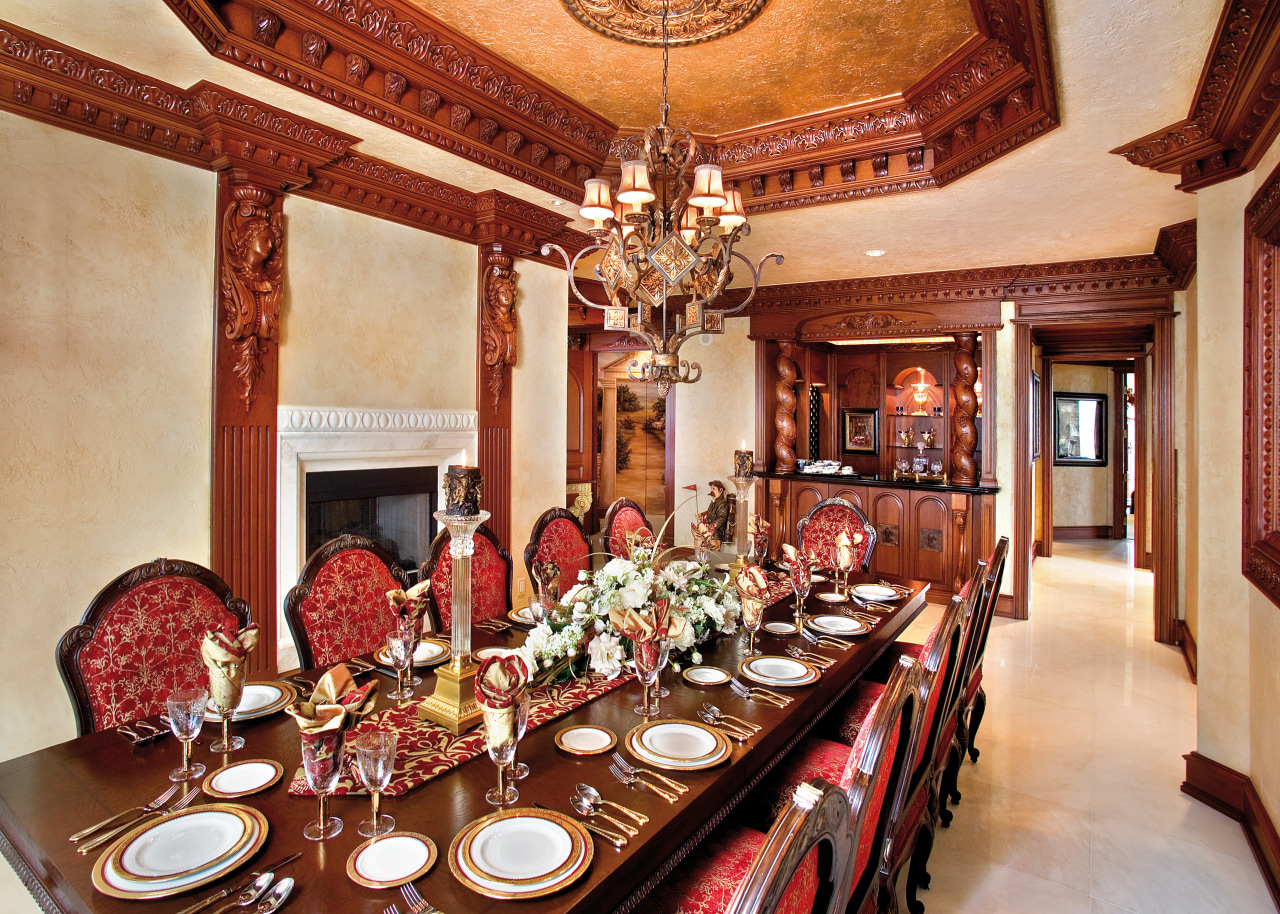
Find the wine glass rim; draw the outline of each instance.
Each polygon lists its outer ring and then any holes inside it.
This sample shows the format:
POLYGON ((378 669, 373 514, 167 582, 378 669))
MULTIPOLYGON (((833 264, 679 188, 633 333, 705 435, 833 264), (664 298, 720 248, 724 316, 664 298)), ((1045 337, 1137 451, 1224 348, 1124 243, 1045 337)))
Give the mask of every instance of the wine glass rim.
POLYGON ((198 701, 202 703, 208 700, 208 690, 200 688, 192 688, 190 689, 175 689, 169 695, 167 702, 178 704, 184 704, 198 701))

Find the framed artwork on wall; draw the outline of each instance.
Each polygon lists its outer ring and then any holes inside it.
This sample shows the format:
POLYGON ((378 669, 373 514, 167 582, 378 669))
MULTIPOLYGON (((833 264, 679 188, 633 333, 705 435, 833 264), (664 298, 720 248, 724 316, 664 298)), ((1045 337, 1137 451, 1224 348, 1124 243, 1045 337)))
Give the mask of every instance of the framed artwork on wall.
POLYGON ((842 453, 859 454, 877 454, 879 449, 879 431, 878 426, 879 410, 875 408, 844 408, 842 412, 842 453))
POLYGON ((1054 397, 1055 465, 1103 467, 1107 465, 1107 396, 1103 394, 1055 392, 1054 397))
POLYGON ((1030 398, 1031 418, 1030 422, 1031 440, 1031 461, 1040 460, 1042 449, 1041 392, 1041 379, 1039 374, 1033 370, 1031 376, 1031 394, 1030 398))

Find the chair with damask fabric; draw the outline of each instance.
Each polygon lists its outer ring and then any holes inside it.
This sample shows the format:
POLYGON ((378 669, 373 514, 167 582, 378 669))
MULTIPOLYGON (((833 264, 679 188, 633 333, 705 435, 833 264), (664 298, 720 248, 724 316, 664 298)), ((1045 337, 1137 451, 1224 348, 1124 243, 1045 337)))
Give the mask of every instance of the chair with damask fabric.
POLYGON ((654 535, 652 528, 639 505, 628 498, 618 498, 608 509, 604 518, 602 543, 607 552, 612 556, 626 558, 630 556, 630 546, 633 537, 652 539, 654 535))
POLYGON ((891 815, 898 804, 916 745, 921 697, 921 666, 906 656, 899 661, 888 683, 865 709, 865 723, 852 747, 839 742, 811 737, 796 747, 741 808, 762 809, 782 816, 798 784, 818 778, 834 783, 846 792, 850 802, 849 828, 855 845, 854 864, 849 878, 846 910, 860 914, 886 909, 890 903, 881 872, 891 836, 891 815))
POLYGON ((249 605, 231 594, 229 586, 211 570, 191 562, 161 558, 133 568, 113 580, 91 601, 80 622, 58 641, 56 662, 74 708, 79 736, 160 714, 171 691, 208 686, 208 675, 200 653, 200 643, 208 630, 220 630, 231 634, 250 623, 249 605))
POLYGON ((575 516, 564 508, 555 507, 547 510, 536 520, 523 554, 524 563, 531 582, 535 580, 533 561, 544 562, 553 561, 560 570, 559 597, 578 584, 579 572, 590 572, 590 544, 581 525, 575 516))
POLYGON ((836 914, 845 908, 857 840, 848 828, 852 818, 849 798, 843 789, 824 780, 816 779, 798 785, 785 812, 776 820, 767 835, 743 826, 729 825, 717 830, 689 861, 661 882, 657 890, 646 899, 646 906, 655 912, 690 914, 741 914, 766 911, 787 914, 836 914))
POLYGON ((841 533, 845 533, 853 545, 855 569, 865 572, 869 570, 872 555, 877 539, 877 532, 862 509, 843 498, 833 497, 820 501, 796 525, 797 548, 812 559, 821 567, 832 569, 837 568, 837 542, 841 533), (854 534, 861 534, 861 540, 854 534))
MULTIPOLYGON (((473 535, 473 552, 471 560, 471 618, 473 623, 507 616, 513 608, 512 597, 513 560, 507 549, 502 545, 493 531, 482 522, 473 535)), ((428 558, 420 568, 419 580, 430 580, 428 603, 437 632, 450 631, 452 623, 452 591, 453 557, 450 547, 451 535, 444 529, 433 539, 428 558)))
MULTIPOLYGON (((966 750, 972 762, 976 762, 980 753, 973 744, 985 712, 986 694, 982 686, 982 663, 995 607, 999 598, 1008 550, 1008 537, 1001 537, 987 563, 986 583, 971 636, 966 641, 960 689, 959 711, 961 758, 966 750)), ((952 802, 959 802, 960 796, 952 781, 952 802)))
POLYGON ((325 543, 310 556, 300 575, 298 584, 287 593, 284 610, 286 621, 297 650, 301 669, 324 667, 379 649, 397 622, 386 595, 388 591, 406 588, 406 575, 383 546, 363 536, 348 533, 325 543))

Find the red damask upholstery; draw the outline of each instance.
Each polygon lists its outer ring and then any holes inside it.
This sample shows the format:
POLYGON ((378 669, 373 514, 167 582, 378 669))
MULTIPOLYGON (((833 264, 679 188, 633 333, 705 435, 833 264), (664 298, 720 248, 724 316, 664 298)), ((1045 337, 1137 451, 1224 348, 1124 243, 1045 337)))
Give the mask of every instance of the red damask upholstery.
POLYGON ((637 535, 642 539, 653 540, 652 528, 645 517, 642 508, 634 502, 625 498, 619 498, 608 510, 605 517, 603 542, 608 552, 615 557, 629 557, 632 537, 637 535))
POLYGON ((79 624, 60 638, 57 654, 59 668, 76 713, 80 736, 161 713, 172 690, 207 686, 208 675, 199 652, 200 642, 208 630, 221 630, 230 634, 250 623, 248 604, 231 596, 229 587, 213 571, 189 562, 159 559, 149 564, 137 566, 114 580, 93 599, 79 624))
MULTIPOLYGON (((512 587, 513 561, 509 553, 487 526, 481 523, 473 536, 473 552, 471 562, 471 617, 473 622, 496 618, 505 618, 512 609, 512 587)), ((451 630, 452 616, 452 585, 453 563, 449 534, 446 529, 438 535, 432 544, 429 558, 421 567, 420 578, 431 580, 429 596, 439 631, 451 630)))
POLYGON ((362 536, 343 535, 320 547, 308 560, 296 585, 286 597, 285 615, 303 669, 329 665, 376 650, 384 644, 387 635, 397 624, 386 595, 388 591, 405 587, 405 575, 382 546, 362 536))
POLYGON ((865 572, 869 569, 871 557, 876 543, 877 535, 875 528, 862 510, 852 503, 840 498, 830 498, 817 503, 797 525, 797 544, 800 551, 824 568, 836 568, 837 541, 841 532, 846 533, 852 542, 856 533, 862 533, 862 541, 854 545, 855 568, 865 572))
POLYGON ((556 507, 544 512, 535 523, 528 543, 524 551, 524 560, 530 580, 534 579, 532 565, 535 560, 539 562, 554 561, 560 569, 559 596, 578 584, 579 573, 590 571, 590 545, 577 518, 565 509, 556 507))
MULTIPOLYGON (((646 909, 657 914, 723 914, 765 843, 766 834, 739 825, 720 829, 662 882, 656 892, 646 900, 646 909)), ((818 850, 815 846, 804 859, 788 885, 783 903, 777 910, 778 914, 811 914, 818 887, 818 850)))

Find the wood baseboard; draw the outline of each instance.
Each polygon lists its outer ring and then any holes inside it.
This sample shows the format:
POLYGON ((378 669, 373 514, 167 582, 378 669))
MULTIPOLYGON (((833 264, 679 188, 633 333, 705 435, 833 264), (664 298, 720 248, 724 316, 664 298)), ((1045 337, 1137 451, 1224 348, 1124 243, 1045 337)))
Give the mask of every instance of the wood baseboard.
POLYGON ((1178 623, 1179 635, 1182 650, 1192 683, 1196 683, 1198 662, 1197 655, 1197 646, 1194 638, 1184 620, 1179 619, 1178 623))
POLYGON ((1041 540, 1038 539, 1033 542, 1032 556, 1032 560, 1034 564, 1036 558, 1043 556, 1043 544, 1041 540))
POLYGON ((1053 526, 1053 539, 1073 540, 1092 539, 1106 539, 1111 537, 1111 525, 1088 525, 1084 526, 1053 526))
POLYGON ((998 595, 996 605, 993 611, 995 615, 1011 618, 1015 618, 1013 596, 1010 594, 1002 593, 998 595))
POLYGON ((1145 570, 1154 570, 1153 554, 1151 552, 1147 552, 1141 567, 1145 570))
POLYGON ((1248 776, 1193 751, 1185 755, 1187 776, 1181 787, 1182 791, 1241 823, 1242 827, 1275 903, 1280 907, 1280 837, 1251 780, 1248 776))

